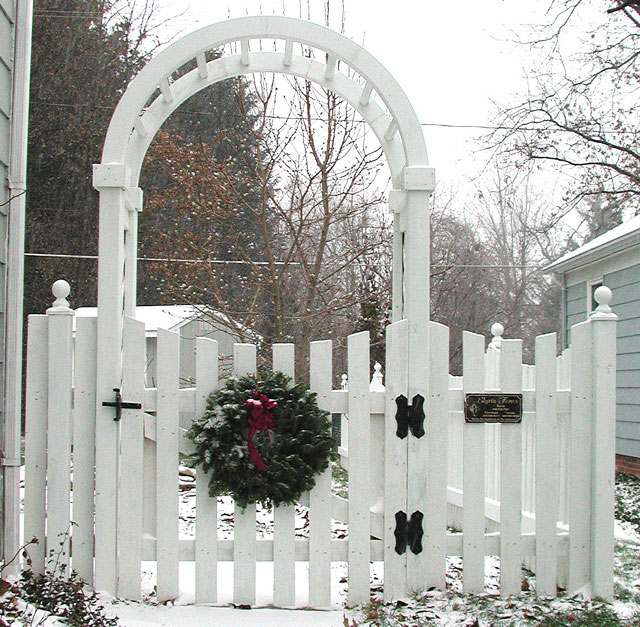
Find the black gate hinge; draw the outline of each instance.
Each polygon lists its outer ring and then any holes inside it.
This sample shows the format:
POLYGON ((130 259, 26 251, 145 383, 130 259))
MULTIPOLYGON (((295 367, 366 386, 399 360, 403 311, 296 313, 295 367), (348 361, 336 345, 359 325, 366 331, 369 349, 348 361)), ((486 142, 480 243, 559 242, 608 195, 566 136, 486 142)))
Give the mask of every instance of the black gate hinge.
POLYGON ((423 551, 422 538, 424 533, 422 523, 424 518, 423 513, 419 510, 414 511, 409 521, 405 512, 401 510, 395 513, 396 525, 394 532, 396 540, 395 550, 397 554, 401 555, 405 553, 407 545, 413 553, 417 555, 423 551))
POLYGON ((120 421, 122 414, 122 409, 142 409, 142 403, 124 402, 122 400, 122 396, 119 388, 113 388, 116 398, 115 402, 113 401, 106 401, 102 403, 102 406, 115 407, 115 416, 114 421, 120 421))
POLYGON ((425 417, 423 406, 425 400, 420 394, 416 394, 411 405, 408 404, 408 399, 402 394, 396 398, 397 409, 396 414, 397 427, 396 436, 402 439, 407 437, 409 428, 414 437, 421 438, 425 433, 423 424, 425 417))

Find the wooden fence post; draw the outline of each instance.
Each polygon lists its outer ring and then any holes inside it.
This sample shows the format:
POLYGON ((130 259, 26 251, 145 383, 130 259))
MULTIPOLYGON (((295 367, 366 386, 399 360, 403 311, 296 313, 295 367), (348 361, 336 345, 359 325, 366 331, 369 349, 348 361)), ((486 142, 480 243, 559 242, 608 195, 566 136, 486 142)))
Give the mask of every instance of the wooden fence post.
POLYGON ((48 383, 47 430, 48 443, 47 450, 47 571, 65 567, 67 575, 70 555, 70 501, 72 385, 72 324, 74 313, 66 299, 70 292, 69 284, 65 281, 59 280, 54 283, 52 291, 56 299, 51 307, 47 310, 48 330, 48 383))
POLYGON ((595 292, 594 296, 598 306, 589 318, 592 328, 592 434, 593 438, 591 484, 592 495, 591 530, 591 572, 592 594, 613 601, 614 535, 615 476, 616 383, 616 323, 618 316, 611 311, 610 305, 612 298, 611 290, 605 286, 600 286, 595 292))

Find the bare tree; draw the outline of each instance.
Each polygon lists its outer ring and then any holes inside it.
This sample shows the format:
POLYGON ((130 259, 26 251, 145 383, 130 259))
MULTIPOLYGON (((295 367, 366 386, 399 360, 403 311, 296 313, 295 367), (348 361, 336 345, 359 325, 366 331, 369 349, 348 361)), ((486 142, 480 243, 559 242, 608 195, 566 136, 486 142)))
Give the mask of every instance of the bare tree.
POLYGON ((509 158, 516 167, 532 163, 549 165, 553 171, 567 173, 567 192, 559 211, 565 211, 596 194, 603 202, 621 207, 631 206, 634 213, 640 191, 640 132, 636 123, 639 113, 638 100, 640 40, 639 3, 617 0, 595 5, 587 0, 555 0, 549 10, 549 23, 529 36, 525 43, 534 62, 529 69, 529 90, 517 104, 500 107, 495 131, 487 138, 488 145, 495 151, 509 158))
MULTIPOLYGON (((260 77, 250 90, 237 93, 244 100, 241 109, 253 136, 252 171, 239 172, 215 160, 213 144, 193 145, 164 135, 152 150, 149 158, 165 165, 166 186, 147 195, 147 242, 141 242, 147 255, 190 259, 199 263, 158 263, 152 269, 164 297, 215 309, 238 336, 247 338, 247 328, 260 332, 268 346, 273 342, 296 341, 299 371, 303 372, 310 340, 332 336, 349 321, 357 321, 358 296, 366 266, 389 231, 379 213, 383 194, 373 192, 381 164, 381 149, 372 143, 356 112, 332 93, 305 81, 260 77), (167 228, 167 218, 177 228, 167 228)), ((226 139, 223 131, 212 143, 226 139)))

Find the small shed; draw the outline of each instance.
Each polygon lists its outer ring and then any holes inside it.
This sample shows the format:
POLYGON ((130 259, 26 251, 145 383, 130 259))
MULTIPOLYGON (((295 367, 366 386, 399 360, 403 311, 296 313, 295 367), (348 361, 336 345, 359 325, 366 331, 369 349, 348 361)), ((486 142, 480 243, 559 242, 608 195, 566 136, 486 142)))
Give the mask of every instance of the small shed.
POLYGON ((637 216, 565 255, 545 269, 560 276, 563 286, 562 311, 562 328, 564 345, 569 347, 571 326, 584 320, 596 306, 593 295, 597 287, 604 284, 613 291, 612 309, 619 317, 617 329, 617 408, 616 449, 618 470, 640 475, 640 216, 637 216))
MULTIPOLYGON (((190 305, 159 305, 157 306, 136 306, 136 318, 145 324, 147 361, 146 386, 156 387, 157 359, 157 332, 159 328, 179 332, 181 337, 180 348, 180 381, 183 388, 194 384, 195 378, 195 338, 206 337, 217 340, 219 353, 223 365, 226 358, 231 358, 233 354, 233 345, 241 340, 230 329, 223 314, 206 310, 190 305)), ((76 310, 76 317, 96 317, 97 307, 81 307, 76 310)), ((258 343, 259 337, 252 332, 250 341, 258 343)))

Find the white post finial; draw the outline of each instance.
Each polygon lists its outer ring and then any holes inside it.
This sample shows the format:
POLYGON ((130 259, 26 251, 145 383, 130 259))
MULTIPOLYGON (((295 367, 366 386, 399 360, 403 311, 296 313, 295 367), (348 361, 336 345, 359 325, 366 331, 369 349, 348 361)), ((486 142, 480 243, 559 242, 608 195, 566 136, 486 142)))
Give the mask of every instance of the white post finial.
POLYGON ((377 361, 374 366, 374 373, 371 380, 370 385, 370 392, 384 392, 385 388, 383 382, 382 366, 377 361))
POLYGON ((342 374, 341 379, 341 389, 343 390, 347 390, 348 388, 348 378, 347 374, 342 374))
POLYGON ((493 337, 489 345, 490 348, 500 349, 502 341, 502 336, 504 332, 504 326, 500 323, 497 322, 492 325, 491 330, 493 337))
POLYGON ((599 320, 608 319, 617 320, 618 316, 612 312, 610 305, 613 295, 611 289, 602 284, 594 291, 594 298, 598 304, 597 308, 590 314, 590 319, 601 319, 599 320))
POLYGON ((62 279, 55 281, 52 287, 52 292, 56 299, 46 313, 55 313, 56 311, 65 312, 71 311, 67 297, 69 296, 71 289, 69 283, 62 279))

